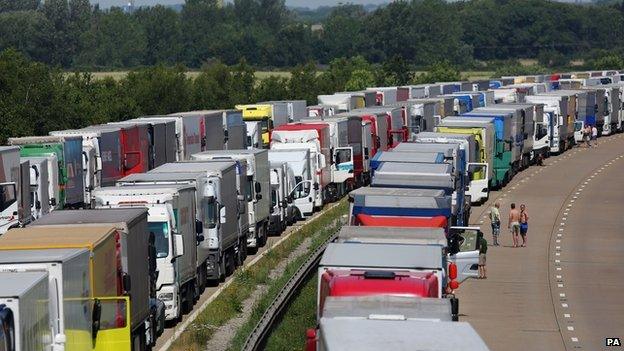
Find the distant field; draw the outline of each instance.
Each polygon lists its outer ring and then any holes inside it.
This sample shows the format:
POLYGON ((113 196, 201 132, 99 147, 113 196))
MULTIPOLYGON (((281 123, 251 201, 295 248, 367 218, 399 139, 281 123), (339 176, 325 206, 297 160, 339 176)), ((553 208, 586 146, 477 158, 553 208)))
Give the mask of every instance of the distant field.
MULTIPOLYGON (((95 79, 100 79, 104 78, 111 77, 117 80, 123 78, 127 75, 128 71, 111 71, 109 72, 93 72, 91 73, 95 79)), ((271 76, 290 77, 290 72, 284 71, 255 71, 256 78, 261 80, 271 76)), ((188 77, 193 78, 199 75, 200 71, 189 71, 186 73, 188 77)))
MULTIPOLYGON (((495 73, 492 71, 463 71, 461 75, 469 80, 486 79, 491 77, 495 73)), ((92 72, 93 77, 96 79, 100 79, 108 77, 111 77, 117 80, 122 78, 127 75, 128 71, 110 71, 108 72, 92 72)), ((277 76, 282 77, 289 78, 291 74, 287 71, 256 71, 255 74, 257 79, 261 80, 271 76, 277 76)), ((186 73, 188 77, 193 78, 199 75, 200 71, 189 71, 186 73)), ((423 73, 421 72, 414 72, 417 73, 423 73)))

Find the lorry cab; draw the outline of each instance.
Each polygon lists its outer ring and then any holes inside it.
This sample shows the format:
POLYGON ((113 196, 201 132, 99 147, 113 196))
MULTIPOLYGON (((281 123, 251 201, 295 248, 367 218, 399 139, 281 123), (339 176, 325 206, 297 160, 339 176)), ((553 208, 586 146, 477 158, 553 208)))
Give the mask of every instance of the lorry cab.
POLYGON ((278 162, 283 162, 288 164, 289 172, 292 172, 293 178, 293 184, 289 191, 287 200, 291 200, 293 207, 293 216, 296 220, 304 218, 304 216, 311 215, 314 211, 314 200, 316 191, 313 187, 313 171, 312 162, 309 149, 271 149, 269 152, 269 160, 271 163, 278 162))
POLYGON ((243 121, 255 121, 259 122, 261 137, 262 135, 262 144, 261 148, 268 148, 269 142, 270 142, 269 133, 276 127, 288 123, 288 104, 279 104, 263 103, 261 104, 237 105, 236 104, 235 109, 242 111, 243 121))
POLYGON ((50 204, 49 187, 50 183, 48 171, 48 160, 44 157, 27 157, 22 159, 27 160, 30 164, 30 180, 29 184, 30 188, 30 197, 31 213, 34 220, 38 219, 50 212, 50 204))

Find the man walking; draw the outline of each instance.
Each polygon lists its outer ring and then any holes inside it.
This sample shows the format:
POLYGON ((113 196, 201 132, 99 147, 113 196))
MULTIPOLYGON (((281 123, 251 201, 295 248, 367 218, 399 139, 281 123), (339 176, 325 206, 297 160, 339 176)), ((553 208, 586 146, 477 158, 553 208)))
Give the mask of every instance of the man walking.
POLYGON ((500 210, 499 212, 500 205, 497 201, 492 208, 491 206, 490 213, 490 218, 492 230, 493 240, 493 246, 499 246, 498 238, 500 233, 500 210))
POLYGON ((591 138, 593 145, 593 147, 596 147, 597 145, 597 141, 598 131, 596 126, 594 124, 591 128, 591 138))
POLYGON ((510 229, 512 235, 513 245, 514 248, 518 247, 519 240, 520 224, 520 212, 516 208, 515 203, 511 203, 511 210, 509 214, 508 225, 508 229, 510 229))
POLYGON ((528 221, 529 217, 524 204, 520 204, 520 234, 522 238, 522 247, 526 247, 527 239, 528 225, 528 221))
POLYGON ((483 233, 479 231, 477 237, 479 248, 478 274, 479 279, 486 279, 486 256, 488 245, 486 240, 483 236, 483 233))

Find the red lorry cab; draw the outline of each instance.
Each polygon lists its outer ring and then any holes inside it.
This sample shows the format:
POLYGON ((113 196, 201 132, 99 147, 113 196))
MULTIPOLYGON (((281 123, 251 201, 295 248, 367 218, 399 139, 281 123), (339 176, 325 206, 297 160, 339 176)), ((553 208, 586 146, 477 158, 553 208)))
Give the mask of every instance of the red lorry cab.
POLYGON ((447 228, 448 222, 447 218, 443 216, 425 217, 404 217, 382 216, 362 214, 356 214, 357 224, 362 226, 385 227, 405 227, 428 228, 447 228))
POLYGON ((144 124, 136 124, 138 125, 126 126, 121 127, 122 131, 121 135, 123 162, 123 176, 125 176, 136 173, 143 173, 149 171, 149 163, 150 157, 149 152, 150 148, 149 133, 148 126, 144 124))
POLYGON ((325 300, 327 296, 357 296, 388 295, 414 297, 424 297, 439 298, 438 293, 438 280, 436 275, 430 271, 411 272, 405 271, 393 271, 375 270, 371 271, 355 270, 327 270, 322 274, 321 281, 318 311, 322 313, 325 300))

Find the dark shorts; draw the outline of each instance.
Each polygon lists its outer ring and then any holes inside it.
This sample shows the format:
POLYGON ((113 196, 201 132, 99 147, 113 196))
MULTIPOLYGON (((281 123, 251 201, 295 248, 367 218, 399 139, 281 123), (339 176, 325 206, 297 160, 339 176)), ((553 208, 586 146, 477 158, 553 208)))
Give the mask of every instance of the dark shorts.
POLYGON ((526 235, 528 231, 528 223, 521 223, 520 226, 520 234, 522 235, 526 235))

